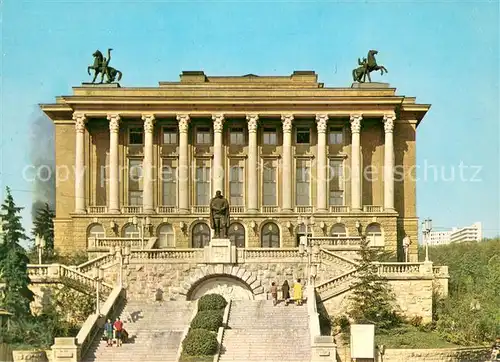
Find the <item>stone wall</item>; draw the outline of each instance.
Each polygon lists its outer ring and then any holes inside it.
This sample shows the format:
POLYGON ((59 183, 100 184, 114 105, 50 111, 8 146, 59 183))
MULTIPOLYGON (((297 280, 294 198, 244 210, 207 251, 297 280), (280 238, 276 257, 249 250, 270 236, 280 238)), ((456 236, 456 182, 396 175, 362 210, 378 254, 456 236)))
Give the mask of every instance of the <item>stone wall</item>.
POLYGON ((386 349, 382 358, 378 357, 377 361, 382 362, 419 362, 423 361, 428 362, 459 362, 482 361, 489 360, 490 352, 488 348, 480 347, 473 347, 471 348, 460 348, 438 349, 386 349))

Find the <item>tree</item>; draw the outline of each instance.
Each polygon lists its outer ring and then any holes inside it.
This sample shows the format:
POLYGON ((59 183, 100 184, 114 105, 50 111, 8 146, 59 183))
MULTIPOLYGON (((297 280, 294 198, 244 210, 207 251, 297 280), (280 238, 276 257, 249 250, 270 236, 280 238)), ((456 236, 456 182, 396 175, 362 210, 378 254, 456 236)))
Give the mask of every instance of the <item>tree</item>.
POLYGON ((388 329, 402 322, 401 317, 397 315, 394 305, 395 298, 387 281, 380 276, 378 272, 378 266, 375 262, 383 258, 384 253, 375 248, 370 247, 366 237, 362 237, 361 247, 357 261, 359 264, 358 273, 358 277, 352 286, 352 294, 350 298, 351 306, 348 315, 357 323, 366 324, 373 324, 380 329, 388 329))
POLYGON ((38 209, 34 223, 32 233, 35 238, 38 235, 44 238, 46 243, 46 247, 45 252, 46 255, 52 255, 54 250, 54 225, 53 220, 55 216, 54 211, 50 207, 46 202, 43 208, 38 209))
POLYGON ((5 308, 19 318, 30 315, 30 302, 34 300, 34 295, 28 287, 30 283, 27 270, 28 258, 25 250, 20 244, 21 241, 28 239, 22 226, 20 212, 24 208, 16 206, 9 188, 6 188, 7 195, 5 200, 1 207, 2 213, 1 218, 3 226, 3 241, 0 245, 0 272, 3 276, 5 284, 5 288, 2 303, 5 308))

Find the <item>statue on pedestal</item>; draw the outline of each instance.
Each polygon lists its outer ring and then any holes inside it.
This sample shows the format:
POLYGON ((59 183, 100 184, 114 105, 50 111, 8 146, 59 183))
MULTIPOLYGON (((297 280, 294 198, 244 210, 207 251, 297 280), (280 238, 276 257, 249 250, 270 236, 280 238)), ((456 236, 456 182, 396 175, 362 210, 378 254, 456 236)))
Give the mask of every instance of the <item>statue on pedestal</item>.
POLYGON ((111 53, 112 49, 110 48, 108 51, 108 58, 106 59, 100 51, 96 50, 93 54, 94 59, 94 63, 92 66, 88 66, 88 74, 91 75, 90 70, 94 70, 94 77, 91 83, 95 83, 97 77, 100 72, 101 75, 101 79, 100 83, 103 84, 105 74, 107 78, 106 83, 112 83, 116 81, 120 81, 122 76, 122 72, 114 68, 109 66, 109 63, 111 59, 111 53), (116 79, 117 75, 119 77, 116 79))
POLYGON ((215 197, 211 199, 210 204, 210 217, 211 227, 214 231, 214 238, 227 238, 227 232, 230 224, 229 203, 227 199, 223 197, 221 191, 217 191, 215 197))
POLYGON ((370 83, 371 81, 370 72, 380 70, 382 76, 384 73, 388 73, 387 69, 383 65, 378 65, 376 61, 375 56, 379 52, 376 50, 370 50, 368 53, 367 58, 363 58, 362 62, 358 57, 358 63, 359 67, 353 70, 352 73, 354 82, 364 83, 367 76, 370 83))

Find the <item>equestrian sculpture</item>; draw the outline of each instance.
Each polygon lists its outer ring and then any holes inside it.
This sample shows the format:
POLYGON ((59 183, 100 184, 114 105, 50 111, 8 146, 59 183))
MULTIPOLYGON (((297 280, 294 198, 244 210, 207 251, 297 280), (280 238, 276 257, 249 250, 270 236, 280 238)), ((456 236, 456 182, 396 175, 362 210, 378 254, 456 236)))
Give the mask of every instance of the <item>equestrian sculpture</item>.
POLYGON ((368 53, 367 58, 363 58, 362 62, 358 57, 358 63, 359 67, 353 70, 352 73, 354 82, 364 83, 367 76, 370 83, 371 81, 370 72, 381 70, 381 74, 388 73, 387 69, 381 65, 377 65, 376 61, 375 56, 379 52, 376 50, 370 50, 368 53))
POLYGON ((210 215, 211 227, 214 231, 214 238, 222 238, 224 239, 228 237, 227 234, 230 222, 229 203, 227 199, 223 197, 221 191, 217 191, 215 196, 210 202, 210 215))
POLYGON ((111 83, 116 81, 120 81, 122 76, 122 72, 114 68, 109 66, 109 63, 111 59, 111 51, 114 49, 108 49, 108 58, 106 59, 100 51, 96 50, 93 54, 94 59, 94 63, 92 66, 88 66, 88 74, 91 75, 90 70, 94 70, 94 76, 92 82, 94 84, 96 80, 99 73, 101 74, 101 79, 100 83, 101 85, 104 81, 105 74, 107 78, 106 83, 111 83))

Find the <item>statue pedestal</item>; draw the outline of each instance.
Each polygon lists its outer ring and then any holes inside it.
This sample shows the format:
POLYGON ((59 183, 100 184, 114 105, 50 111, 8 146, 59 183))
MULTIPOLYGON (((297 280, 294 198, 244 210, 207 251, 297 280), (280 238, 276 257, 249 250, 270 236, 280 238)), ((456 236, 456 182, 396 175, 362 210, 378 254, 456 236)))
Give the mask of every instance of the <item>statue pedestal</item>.
POLYGON ((232 245, 230 239, 212 239, 209 245, 204 248, 205 263, 224 264, 235 264, 237 255, 236 247, 232 245))
POLYGON ((390 88, 390 84, 389 83, 377 82, 370 82, 366 81, 365 83, 356 83, 358 82, 352 83, 351 88, 371 89, 384 89, 390 88))
POLYGON ((119 83, 115 82, 111 83, 89 83, 83 82, 82 87, 102 88, 121 88, 119 83))

